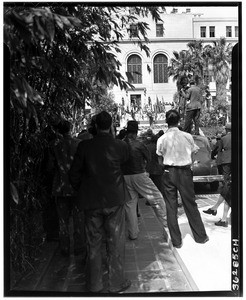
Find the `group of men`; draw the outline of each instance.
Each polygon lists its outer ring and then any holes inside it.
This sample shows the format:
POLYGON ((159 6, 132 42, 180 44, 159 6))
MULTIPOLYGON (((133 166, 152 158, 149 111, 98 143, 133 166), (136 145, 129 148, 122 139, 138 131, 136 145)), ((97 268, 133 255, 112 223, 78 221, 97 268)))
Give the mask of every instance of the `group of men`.
POLYGON ((53 184, 53 194, 56 198, 57 207, 60 223, 60 244, 63 255, 70 255, 69 215, 72 207, 74 226, 74 255, 82 254, 86 260, 87 280, 87 289, 92 292, 101 292, 106 290, 111 293, 119 293, 129 288, 131 283, 124 275, 124 248, 126 238, 133 240, 137 239, 139 232, 137 207, 140 195, 144 198, 147 204, 151 205, 163 231, 163 241, 168 241, 168 231, 173 246, 177 248, 182 247, 182 237, 177 220, 178 200, 178 193, 181 197, 182 202, 195 242, 200 243, 205 243, 209 240, 196 203, 191 167, 192 163, 192 156, 198 149, 190 133, 192 121, 195 126, 195 134, 199 135, 199 119, 201 106, 200 97, 200 90, 192 81, 190 88, 183 95, 188 101, 186 109, 186 117, 184 130, 180 130, 180 113, 173 108, 166 113, 166 121, 169 129, 163 134, 158 136, 151 147, 138 139, 138 122, 134 120, 128 121, 126 130, 121 138, 115 138, 111 115, 104 111, 93 117, 89 132, 79 135, 77 139, 71 136, 69 122, 65 121, 60 127, 63 138, 56 142, 53 148, 53 162, 57 169, 53 184), (104 245, 107 250, 107 288, 103 279, 104 269, 103 264, 104 259, 102 249, 104 245), (154 176, 146 171, 153 162, 158 165, 158 173, 154 176))
MULTIPOLYGON (((163 230, 163 241, 167 241, 169 232, 173 246, 178 248, 182 247, 182 239, 177 219, 177 211, 178 207, 177 192, 181 194, 183 205, 196 243, 204 243, 209 240, 196 204, 191 168, 192 160, 192 154, 197 148, 192 137, 189 133, 179 130, 180 114, 175 110, 171 110, 166 113, 166 121, 168 125, 168 131, 157 140, 156 151, 160 165, 163 171, 163 188, 161 192, 151 179, 146 171, 146 165, 152 159, 147 146, 137 139, 138 131, 138 122, 133 120, 127 122, 126 136, 122 140, 116 139, 112 130, 112 117, 105 110, 94 117, 94 133, 92 138, 74 142, 72 148, 66 132, 64 136, 69 142, 60 141, 56 146, 56 153, 67 152, 67 164, 60 164, 62 168, 61 173, 67 177, 64 181, 67 185, 71 184, 73 192, 68 188, 69 201, 73 203, 76 209, 77 223, 80 227, 83 217, 85 232, 78 232, 86 245, 87 263, 87 287, 90 292, 100 292, 104 290, 113 293, 119 293, 130 287, 131 282, 124 277, 124 247, 126 238, 132 240, 137 239, 139 234, 137 211, 137 204, 141 194, 152 207, 163 230), (102 247, 106 244, 107 252, 107 267, 108 279, 106 288, 103 280, 103 254, 102 247), (65 148, 61 149, 62 144, 65 148)), ((64 199, 67 194, 63 194, 63 198, 57 198, 58 206, 64 210, 64 199)), ((65 222, 66 239, 68 235, 68 220, 64 220, 61 215, 63 230, 65 222)))

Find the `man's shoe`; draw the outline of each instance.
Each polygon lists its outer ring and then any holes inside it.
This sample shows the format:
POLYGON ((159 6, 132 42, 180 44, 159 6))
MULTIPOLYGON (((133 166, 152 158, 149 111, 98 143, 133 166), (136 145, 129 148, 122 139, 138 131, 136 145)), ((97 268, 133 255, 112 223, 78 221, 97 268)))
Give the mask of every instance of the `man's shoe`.
POLYGON ((181 241, 181 243, 177 245, 173 244, 173 247, 178 248, 178 249, 182 247, 183 243, 181 241))
POLYGON ((200 242, 198 241, 196 241, 197 243, 204 244, 209 241, 209 237, 207 236, 204 240, 200 242))
POLYGON ((220 220, 217 222, 215 222, 216 227, 217 226, 228 227, 228 223, 229 222, 220 220))
POLYGON ((110 288, 109 293, 120 293, 128 289, 131 285, 131 281, 127 279, 125 281, 119 289, 111 289, 110 288))
POLYGON ((210 208, 207 210, 203 210, 204 213, 214 215, 214 217, 217 213, 217 210, 214 210, 210 208))

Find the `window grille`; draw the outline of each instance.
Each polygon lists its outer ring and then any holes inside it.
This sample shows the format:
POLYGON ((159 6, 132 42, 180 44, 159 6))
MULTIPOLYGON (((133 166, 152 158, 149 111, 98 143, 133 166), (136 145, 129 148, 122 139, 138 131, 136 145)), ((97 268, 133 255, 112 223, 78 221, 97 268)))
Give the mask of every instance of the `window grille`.
POLYGON ((209 30, 210 37, 215 37, 215 26, 211 26, 210 25, 209 30))
POLYGON ((168 81, 168 74, 167 70, 168 66, 168 61, 166 56, 162 54, 159 54, 155 56, 154 61, 154 83, 167 83, 168 81))
POLYGON ((138 84, 142 83, 142 62, 141 58, 137 55, 134 54, 129 57, 127 62, 128 80, 130 82, 134 84, 138 84))
POLYGON ((201 38, 202 37, 206 37, 206 28, 207 27, 204 26, 200 27, 201 38))
POLYGON ((156 24, 156 37, 163 37, 164 33, 163 26, 163 24, 156 24))
POLYGON ((230 26, 226 26, 226 37, 232 37, 232 27, 230 26))

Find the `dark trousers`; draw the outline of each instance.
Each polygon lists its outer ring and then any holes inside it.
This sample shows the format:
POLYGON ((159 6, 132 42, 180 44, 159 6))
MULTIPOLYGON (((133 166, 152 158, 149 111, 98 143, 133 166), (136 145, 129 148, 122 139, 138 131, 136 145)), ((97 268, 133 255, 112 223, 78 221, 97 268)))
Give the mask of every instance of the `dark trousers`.
POLYGON ((194 186, 192 176, 192 172, 190 167, 181 168, 173 167, 168 167, 164 173, 164 198, 166 202, 167 216, 167 221, 173 245, 177 245, 181 244, 182 240, 181 234, 178 223, 177 216, 178 201, 177 198, 177 191, 179 191, 181 196, 184 209, 193 235, 196 242, 200 242, 204 241, 207 236, 197 205, 195 201, 195 197, 194 186))
POLYGON ((194 122, 195 128, 195 135, 199 135, 199 125, 200 109, 196 109, 188 111, 186 113, 184 129, 185 132, 191 133, 192 120, 194 122))
POLYGON ((81 253, 85 255, 86 249, 85 235, 84 212, 78 209, 77 205, 75 203, 75 197, 57 197, 56 202, 57 210, 59 218, 59 230, 60 246, 62 251, 68 252, 70 249, 70 240, 69 223, 70 217, 72 214, 73 224, 73 230, 74 252, 77 254, 81 253))
POLYGON ((88 245, 87 280, 88 290, 95 292, 103 289, 103 253, 102 243, 104 235, 106 238, 106 252, 107 256, 106 261, 106 270, 108 273, 108 290, 119 289, 124 282, 124 270, 125 248, 125 205, 117 206, 116 207, 91 210, 85 210, 86 237, 88 245))
POLYGON ((164 195, 163 180, 163 174, 159 175, 151 174, 149 176, 153 182, 162 194, 163 195, 164 195))

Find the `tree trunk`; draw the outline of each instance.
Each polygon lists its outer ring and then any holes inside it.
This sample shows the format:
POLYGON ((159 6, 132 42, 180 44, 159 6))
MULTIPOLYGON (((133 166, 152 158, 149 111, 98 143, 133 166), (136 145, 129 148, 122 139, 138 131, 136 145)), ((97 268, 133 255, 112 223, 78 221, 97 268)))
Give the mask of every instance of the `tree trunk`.
POLYGON ((215 105, 220 105, 225 106, 227 102, 227 93, 226 84, 221 82, 216 82, 216 101, 215 105))

